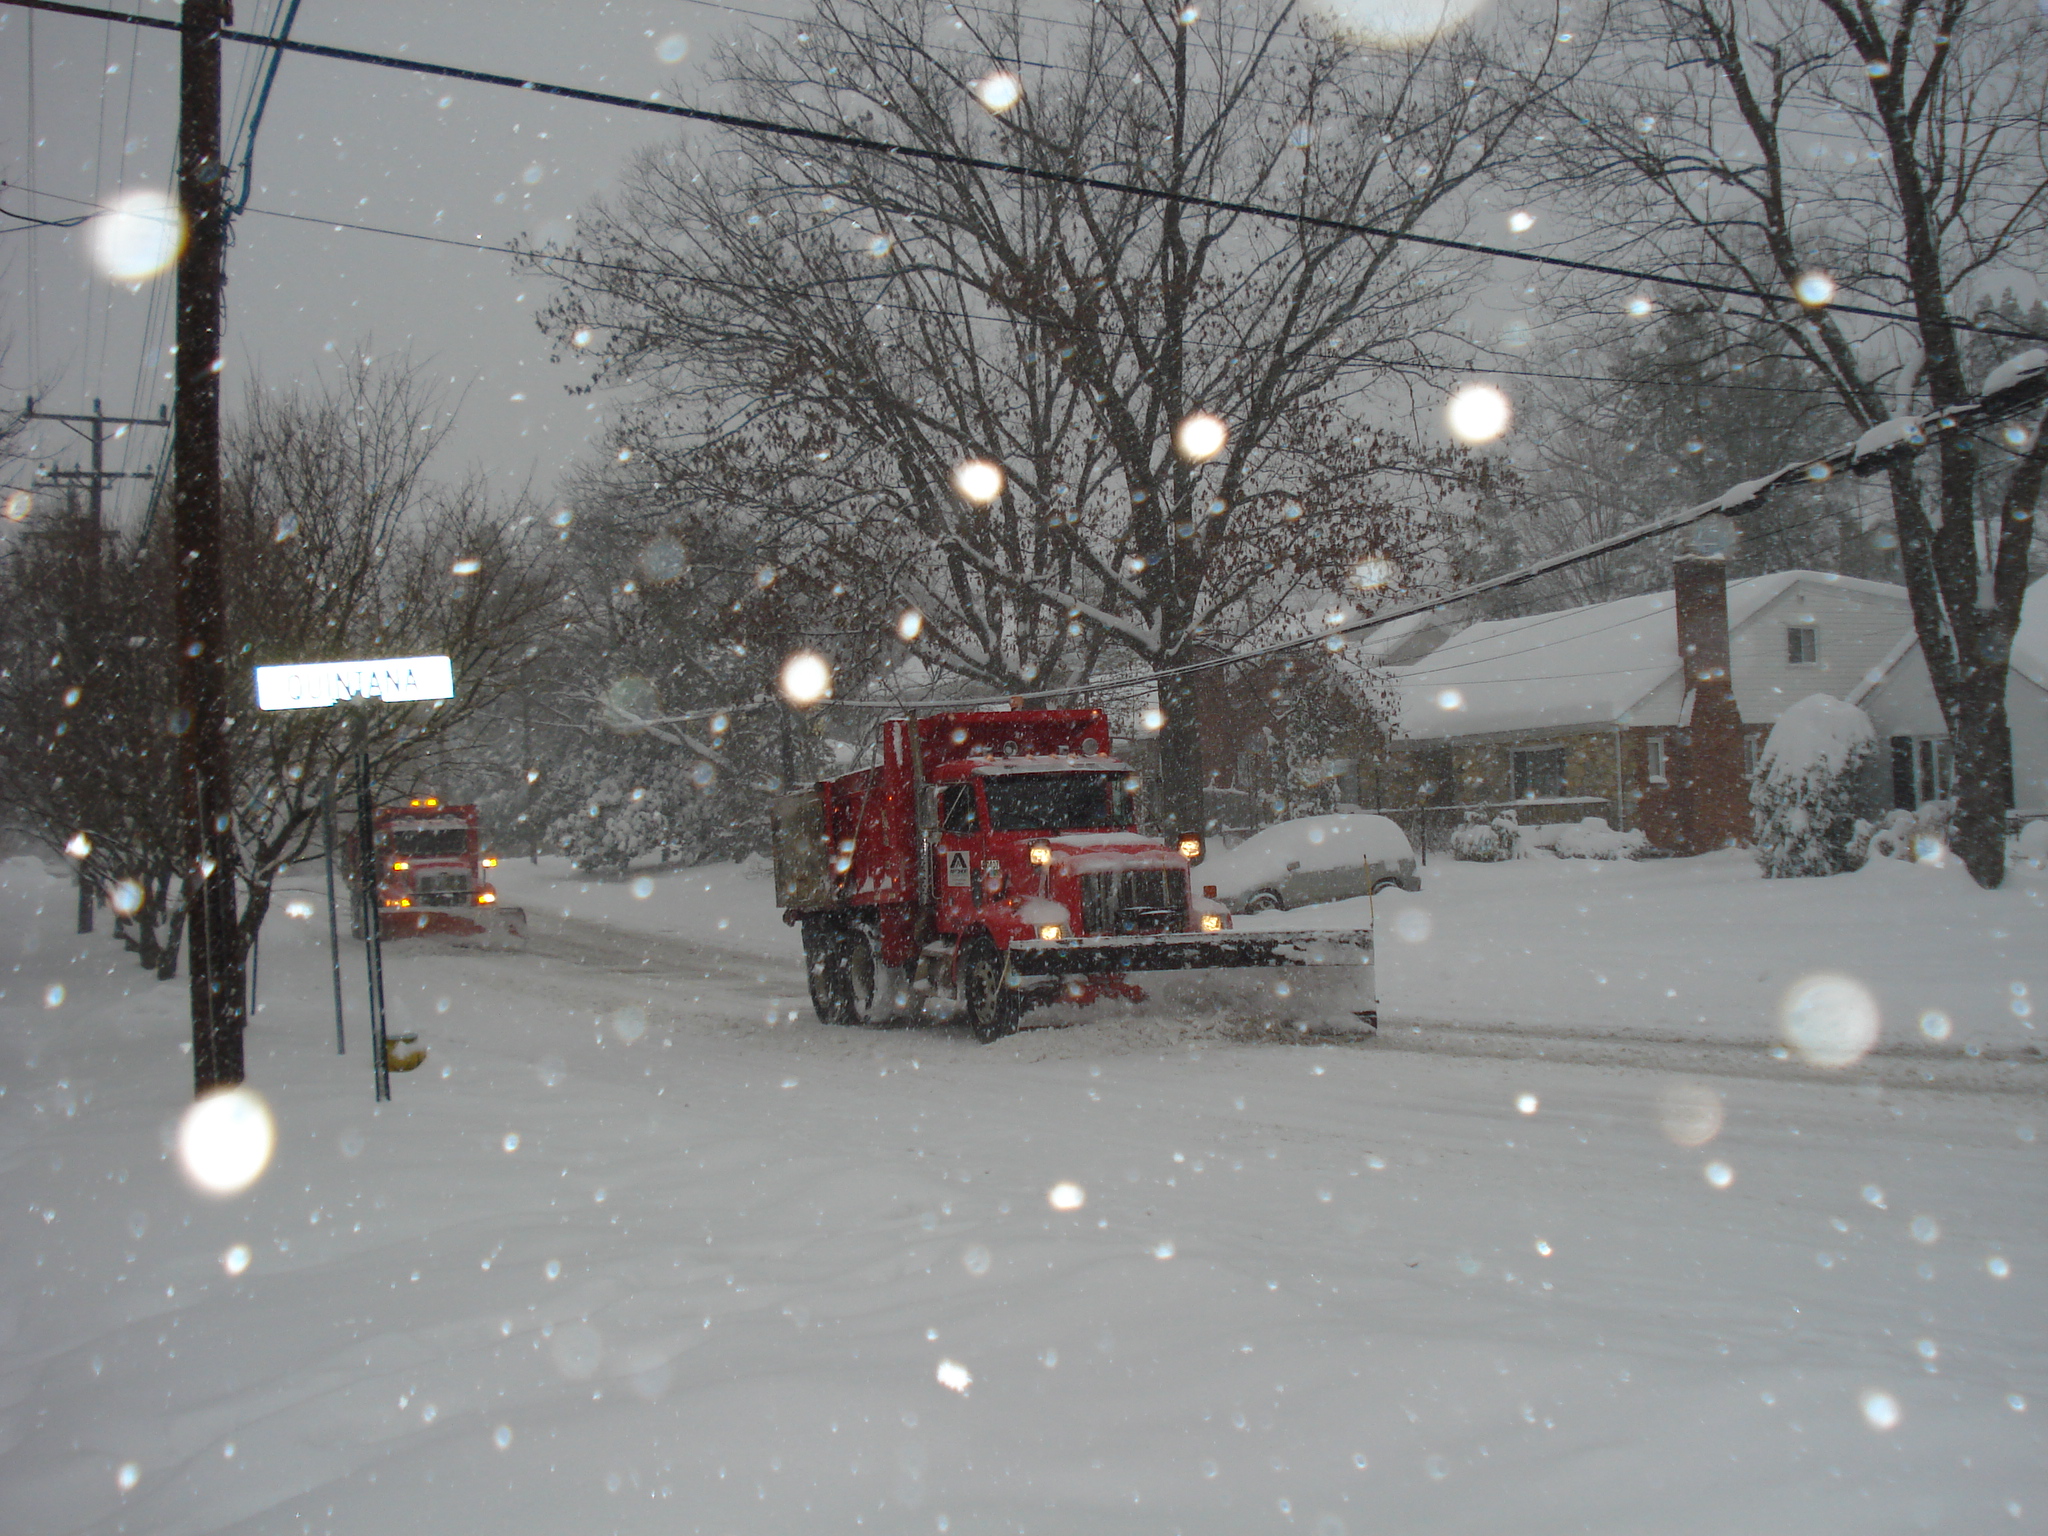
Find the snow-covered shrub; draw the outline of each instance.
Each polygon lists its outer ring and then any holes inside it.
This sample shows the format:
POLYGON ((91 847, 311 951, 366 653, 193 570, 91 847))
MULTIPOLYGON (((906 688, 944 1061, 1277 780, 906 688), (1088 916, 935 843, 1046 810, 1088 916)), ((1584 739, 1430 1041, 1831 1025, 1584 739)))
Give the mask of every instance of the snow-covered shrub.
POLYGON ((1522 853, 1521 831, 1516 813, 1510 810, 1501 813, 1488 822, 1480 812, 1466 812, 1466 823, 1453 831, 1450 850, 1455 859, 1474 862, 1496 862, 1514 859, 1522 853))
POLYGON ((1828 875, 1853 867, 1851 850, 1858 835, 1852 797, 1856 776, 1875 748, 1875 732, 1862 709, 1826 694, 1813 694, 1790 707, 1772 729, 1760 757, 1751 792, 1755 853, 1767 879, 1828 875))
POLYGON ((1587 817, 1576 823, 1562 823, 1524 829, 1523 836, 1529 847, 1547 849, 1560 858, 1624 860, 1640 857, 1649 847, 1647 836, 1641 830, 1615 831, 1602 817, 1587 817))
POLYGON ((1858 819, 1849 848, 1849 867, 1859 867, 1870 858, 1891 859, 1908 862, 1933 859, 1947 849, 1954 804, 1952 800, 1937 800, 1924 803, 1917 813, 1898 808, 1888 813, 1882 821, 1875 823, 1858 819))

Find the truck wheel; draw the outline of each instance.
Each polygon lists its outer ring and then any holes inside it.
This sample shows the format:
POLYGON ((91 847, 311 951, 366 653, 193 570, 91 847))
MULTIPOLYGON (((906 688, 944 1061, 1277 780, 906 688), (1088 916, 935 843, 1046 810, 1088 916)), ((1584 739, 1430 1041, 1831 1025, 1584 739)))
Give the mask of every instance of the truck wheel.
POLYGON ((968 1022, 980 1043, 990 1043, 1015 1031, 1020 1005, 1016 991, 1007 985, 1008 960, 985 935, 978 935, 969 941, 960 961, 960 988, 968 1022))
POLYGON ((838 925, 822 922, 805 922, 803 932, 808 987, 815 1014, 821 1023, 834 1026, 854 1022, 848 1016, 847 935, 838 925))
POLYGON ((873 945, 862 931, 819 921, 804 926, 807 979, 814 1011, 822 1024, 851 1027, 869 1022, 874 1010, 876 971, 873 945))
POLYGON ((1260 913, 1280 910, 1284 910, 1285 904, 1278 892, 1270 890, 1262 890, 1254 893, 1246 900, 1244 910, 1248 913, 1260 913))

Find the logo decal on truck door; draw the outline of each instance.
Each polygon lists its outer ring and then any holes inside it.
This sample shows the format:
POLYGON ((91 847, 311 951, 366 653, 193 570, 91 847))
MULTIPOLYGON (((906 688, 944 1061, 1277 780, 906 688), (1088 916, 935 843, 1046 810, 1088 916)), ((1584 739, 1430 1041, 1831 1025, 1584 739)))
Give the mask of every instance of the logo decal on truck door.
POLYGON ((972 880, 971 854, 965 850, 946 850, 946 883, 948 887, 967 888, 971 886, 972 880))

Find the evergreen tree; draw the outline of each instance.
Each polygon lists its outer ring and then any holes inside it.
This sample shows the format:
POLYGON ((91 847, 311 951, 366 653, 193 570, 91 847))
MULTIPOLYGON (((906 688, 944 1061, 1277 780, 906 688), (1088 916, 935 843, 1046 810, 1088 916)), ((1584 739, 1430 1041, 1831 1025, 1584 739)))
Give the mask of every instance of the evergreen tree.
POLYGON ((1853 795, 1857 778, 1875 748, 1875 734, 1868 717, 1860 708, 1825 694, 1813 694, 1788 709, 1773 728, 1761 756, 1751 792, 1756 855, 1767 879, 1828 875, 1853 867, 1851 848, 1857 828, 1853 795))

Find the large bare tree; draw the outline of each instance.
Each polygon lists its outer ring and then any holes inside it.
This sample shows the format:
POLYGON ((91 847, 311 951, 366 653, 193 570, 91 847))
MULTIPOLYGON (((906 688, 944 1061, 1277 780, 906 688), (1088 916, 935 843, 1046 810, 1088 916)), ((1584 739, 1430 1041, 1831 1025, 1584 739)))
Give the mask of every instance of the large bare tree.
MULTIPOLYGON (((1169 666, 1239 640, 1356 572, 1427 564, 1439 514, 1473 489, 1470 462, 1367 427, 1366 393, 1405 371, 1428 372, 1435 328, 1466 302, 1471 272, 1395 239, 1259 218, 1220 204, 1258 202, 1309 216, 1408 232, 1456 215, 1474 179, 1523 124, 1531 92, 1468 33, 1384 53, 1302 30, 1295 12, 1273 4, 1213 16, 1165 0, 1104 0, 1053 23, 898 0, 841 0, 776 39, 723 51, 716 65, 740 111, 762 120, 1027 167, 1065 181, 744 130, 642 153, 613 197, 587 212, 576 245, 533 257, 562 287, 543 321, 563 341, 594 349, 603 383, 632 386, 645 404, 619 432, 619 450, 651 461, 687 513, 752 527, 780 580, 805 580, 853 626, 891 626, 906 607, 923 615, 915 649, 936 671, 1004 693, 1083 683, 1102 666, 1169 666), (1213 413, 1230 434, 1212 460, 1178 451, 1176 429, 1196 412, 1213 413), (1002 467, 999 494, 962 497, 954 471, 972 459, 1002 467)), ((1161 757, 1168 814, 1195 825, 1202 783, 1191 684, 1167 687, 1161 757)))
MULTIPOLYGON (((2048 20, 2031 0, 1614 0, 1593 26, 1601 41, 1600 81, 1575 80, 1557 94, 1546 174, 1596 220, 1607 259, 1710 277, 1751 297, 1732 306, 1775 318, 1779 346, 1833 392, 1859 432, 1900 417, 1936 414, 1974 394, 1960 321, 2019 273, 2038 273, 2048 252, 2048 20), (1826 303, 1831 292, 1839 303, 1895 309, 1896 322, 1846 314, 1826 303)), ((1890 508, 1918 634, 1954 745, 1958 787, 1956 846, 1980 884, 2000 883, 2010 751, 2005 704, 2006 663, 2029 575, 2028 553, 2048 450, 2037 422, 2006 438, 1946 435, 1928 455, 1886 469, 1890 508), (1999 495, 1984 496, 1987 468, 2016 454, 2019 464, 1996 475, 1999 495)))

